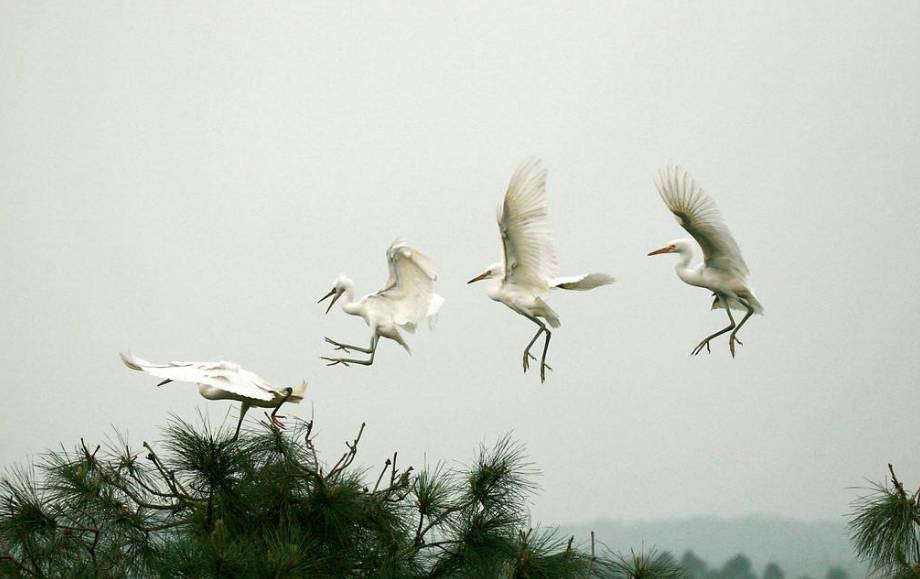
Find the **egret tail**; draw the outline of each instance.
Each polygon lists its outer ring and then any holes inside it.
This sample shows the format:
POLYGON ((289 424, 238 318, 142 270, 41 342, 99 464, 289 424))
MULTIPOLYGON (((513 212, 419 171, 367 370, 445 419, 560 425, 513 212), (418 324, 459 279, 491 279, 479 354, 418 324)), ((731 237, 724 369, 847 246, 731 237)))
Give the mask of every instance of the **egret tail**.
POLYGON ((551 287, 561 289, 579 291, 585 291, 611 284, 615 282, 615 278, 605 273, 589 273, 578 276, 574 276, 555 278, 552 283, 551 287))

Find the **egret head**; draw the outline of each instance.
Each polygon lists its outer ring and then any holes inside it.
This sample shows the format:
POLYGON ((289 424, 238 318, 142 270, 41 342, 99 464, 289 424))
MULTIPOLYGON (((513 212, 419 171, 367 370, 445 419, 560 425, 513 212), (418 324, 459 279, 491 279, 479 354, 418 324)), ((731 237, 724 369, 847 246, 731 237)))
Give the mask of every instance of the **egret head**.
POLYGON ((328 313, 341 296, 347 291, 353 287, 353 281, 342 273, 334 280, 332 289, 320 299, 319 299, 317 303, 321 303, 325 300, 331 297, 331 299, 325 313, 328 313))
POLYGON ((689 240, 685 239, 672 240, 668 245, 647 254, 650 256, 669 253, 679 253, 692 252, 692 247, 689 240))
POLYGON ((482 273, 467 282, 468 284, 487 279, 501 278, 504 274, 504 267, 502 263, 498 262, 490 266, 482 273))

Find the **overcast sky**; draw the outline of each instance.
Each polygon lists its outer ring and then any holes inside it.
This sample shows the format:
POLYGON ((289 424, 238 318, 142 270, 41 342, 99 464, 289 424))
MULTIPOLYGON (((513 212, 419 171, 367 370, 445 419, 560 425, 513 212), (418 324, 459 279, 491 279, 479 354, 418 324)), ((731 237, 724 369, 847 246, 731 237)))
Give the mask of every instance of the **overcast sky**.
POLYGON ((234 359, 280 386, 309 380, 308 399, 286 413, 316 418, 320 445, 331 459, 366 420, 361 462, 374 467, 397 448, 404 465, 472 457, 475 447, 511 430, 543 472, 533 512, 538 521, 562 523, 602 516, 633 520, 695 515, 779 514, 804 519, 838 519, 867 478, 879 480, 892 460, 908 482, 920 480, 919 419, 920 276, 917 178, 920 144, 920 3, 914 2, 329 2, 46 2, 0 1, 0 385, 0 465, 24 460, 60 443, 100 440, 117 426, 136 442, 157 436, 169 413, 192 419, 200 408, 219 421, 234 403, 204 401, 188 384, 154 389, 155 379, 125 369, 117 353, 126 349, 153 360, 234 359), (501 257, 494 211, 517 164, 532 153, 546 161, 551 212, 563 274, 607 270, 620 280, 611 288, 552 297, 563 324, 553 338, 547 383, 521 371, 521 353, 534 327, 465 281, 501 257), (737 360, 720 339, 711 355, 687 355, 700 338, 724 325, 724 313, 709 311, 710 295, 675 278, 674 257, 645 254, 684 234, 656 195, 652 175, 668 161, 684 165, 716 200, 745 255, 766 314, 745 326, 737 360), (354 277, 359 294, 377 290, 387 278, 385 248, 399 235, 433 257, 443 271, 437 290, 446 298, 437 329, 409 336, 413 356, 384 340, 373 368, 324 367, 324 335, 363 344, 369 333, 362 320, 315 305, 340 272, 354 277))

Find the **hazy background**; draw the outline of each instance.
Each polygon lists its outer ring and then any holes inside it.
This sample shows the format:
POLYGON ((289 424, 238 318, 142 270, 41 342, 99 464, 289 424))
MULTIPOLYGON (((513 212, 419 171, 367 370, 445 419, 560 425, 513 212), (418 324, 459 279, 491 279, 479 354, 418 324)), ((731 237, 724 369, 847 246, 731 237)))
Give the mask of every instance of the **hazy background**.
POLYGON ((544 473, 533 513, 541 522, 758 514, 839 521, 866 478, 881 479, 890 460, 908 482, 920 479, 918 392, 920 203, 916 189, 920 144, 920 2, 608 2, 462 3, 42 2, 1 0, 0 8, 0 379, 0 464, 23 461, 60 442, 99 441, 116 426, 137 442, 155 436, 170 412, 192 420, 198 407, 220 420, 231 404, 205 402, 190 385, 154 389, 155 379, 126 370, 116 354, 129 349, 152 360, 232 358, 281 386, 309 379, 308 399, 287 413, 317 419, 321 448, 332 458, 367 420, 366 442, 358 459, 371 467, 397 448, 405 465, 471 457, 476 446, 512 430, 544 473), (611 288, 552 297, 563 322, 552 343, 548 382, 521 373, 520 356, 534 327, 465 282, 501 256, 494 212, 514 167, 531 153, 545 159, 562 274, 607 270, 620 280, 611 288), (725 314, 709 312, 709 295, 676 279, 671 256, 648 258, 644 254, 683 234, 656 194, 651 177, 665 162, 681 162, 715 198, 744 252, 767 315, 748 324, 737 360, 720 339, 711 355, 687 356, 700 338, 723 325, 725 314), (413 356, 385 341, 372 368, 323 367, 324 335, 362 344, 369 334, 362 321, 337 311, 325 317, 315 303, 341 271, 353 276, 360 294, 378 289, 386 278, 385 249, 395 236, 403 236, 441 264, 439 291, 446 299, 436 331, 410 336, 413 356))

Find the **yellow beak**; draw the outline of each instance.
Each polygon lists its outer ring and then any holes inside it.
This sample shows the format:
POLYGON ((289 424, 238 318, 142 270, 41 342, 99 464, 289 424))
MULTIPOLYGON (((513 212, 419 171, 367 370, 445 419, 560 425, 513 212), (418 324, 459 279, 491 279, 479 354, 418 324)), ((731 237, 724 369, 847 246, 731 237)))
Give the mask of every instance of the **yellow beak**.
POLYGON ((673 252, 673 246, 667 246, 651 252, 646 255, 651 256, 667 253, 673 252))

